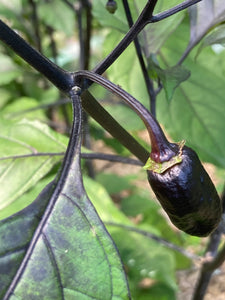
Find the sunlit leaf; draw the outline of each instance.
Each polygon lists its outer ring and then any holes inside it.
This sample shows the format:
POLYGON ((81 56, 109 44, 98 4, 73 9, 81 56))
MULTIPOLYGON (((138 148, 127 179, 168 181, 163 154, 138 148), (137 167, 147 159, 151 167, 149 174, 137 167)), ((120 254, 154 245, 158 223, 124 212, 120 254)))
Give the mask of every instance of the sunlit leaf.
MULTIPOLYGON (((89 196, 96 208, 101 218, 107 225, 109 231, 115 241, 124 262, 131 285, 132 295, 132 299, 136 299, 136 293, 142 279, 146 278, 151 279, 156 281, 154 288, 161 286, 163 290, 168 289, 173 296, 176 289, 176 285, 173 276, 175 268, 175 263, 177 268, 186 268, 190 266, 190 259, 185 257, 181 254, 165 248, 159 243, 139 234, 125 228, 118 226, 113 226, 113 224, 118 224, 127 225, 134 228, 144 228, 147 232, 159 234, 158 228, 167 234, 172 238, 176 239, 175 234, 168 230, 168 224, 166 227, 166 222, 160 214, 158 205, 149 199, 144 198, 137 193, 132 197, 125 200, 127 204, 125 209, 121 212, 114 204, 103 186, 87 177, 84 177, 84 181, 85 187, 89 196), (126 209, 127 215, 134 217, 136 213, 146 213, 140 227, 136 225, 123 213, 126 209), (130 204, 129 213, 127 209, 130 204), (176 257, 176 264, 173 257, 176 257)), ((147 290, 149 294, 156 298, 162 295, 158 289, 152 290, 154 286, 150 286, 147 290)), ((174 298, 164 298, 167 299, 176 299, 174 298)), ((123 204, 121 208, 125 208, 123 204)))
POLYGON ((93 0, 93 14, 94 16, 102 26, 105 26, 114 28, 122 32, 126 32, 128 30, 128 26, 125 17, 122 1, 117 1, 117 5, 118 7, 115 13, 114 14, 110 14, 107 10, 105 6, 107 1, 103 0, 93 0))
POLYGON ((60 1, 55 1, 52 3, 51 1, 50 3, 46 2, 40 2, 38 6, 38 12, 41 19, 45 24, 47 24, 53 28, 62 32, 69 36, 69 35, 73 35, 74 31, 74 15, 72 10, 64 3, 60 1))
POLYGON ((0 54, 1 75, 0 78, 0 85, 3 85, 8 84, 14 80, 20 75, 22 75, 22 71, 16 66, 13 63, 10 59, 10 58, 3 54, 0 54))
POLYGON ((0 138, 0 183, 1 187, 0 194, 0 210, 7 209, 8 205, 12 205, 11 210, 13 210, 13 203, 24 193, 33 186, 50 171, 53 166, 62 159, 62 155, 51 155, 51 153, 58 153, 65 152, 68 141, 68 139, 62 135, 53 131, 46 125, 37 121, 30 121, 25 119, 17 122, 6 120, 2 118, 0 122, 1 129, 0 138), (38 153, 47 153, 47 155, 38 155, 38 153))
MULTIPOLYGON (((224 117, 225 113, 224 96, 225 90, 223 74, 224 67, 224 54, 217 55, 209 49, 205 49, 201 54, 197 62, 193 55, 185 59, 184 66, 191 71, 191 77, 176 89, 173 99, 170 104, 166 103, 166 100, 162 92, 158 101, 158 113, 159 119, 165 127, 172 138, 176 141, 184 139, 187 141, 187 144, 197 151, 201 159, 223 167, 225 166, 225 137, 223 133, 224 127, 224 117)), ((186 27, 184 23, 170 40, 163 50, 163 61, 168 64, 173 54, 173 60, 177 60, 185 47, 185 37, 186 27), (176 39, 179 44, 173 43, 176 39)))
POLYGON ((182 66, 178 65, 168 68, 164 70, 156 63, 154 59, 153 59, 151 55, 148 61, 148 68, 150 77, 152 77, 152 72, 155 72, 157 76, 156 80, 157 79, 159 78, 163 84, 167 100, 171 101, 172 98, 176 88, 184 81, 187 80, 190 75, 190 71, 189 71, 182 66))
POLYGON ((194 5, 189 8, 190 18, 190 39, 189 43, 188 48, 191 48, 198 43, 203 36, 215 25, 224 21, 225 19, 225 2, 222 0, 204 0, 194 5))
POLYGON ((197 56, 201 52, 203 48, 208 46, 216 44, 220 44, 224 45, 225 43, 225 25, 223 24, 218 26, 208 33, 203 39, 199 48, 198 51, 197 56))
MULTIPOLYGON (((150 53, 156 53, 165 41, 181 22, 184 16, 184 12, 181 12, 168 18, 160 22, 148 25, 139 36, 145 55, 148 57, 150 53)), ((115 28, 120 32, 126 33, 129 30, 128 25, 122 2, 122 0, 117 1, 118 5, 118 9, 116 10, 115 14, 111 14, 105 9, 106 1, 102 0, 95 0, 93 4, 93 11, 94 15, 98 20, 102 26, 115 28)), ((139 15, 146 4, 145 0, 133 1, 129 2, 129 4, 133 20, 134 22, 139 15)), ((181 1, 175 0, 170 1, 168 6, 168 1, 162 0, 156 6, 154 13, 161 12, 178 4, 181 1)))
MULTIPOLYGON (((146 26, 141 34, 140 33, 142 47, 146 57, 149 57, 151 53, 157 53, 161 47, 171 34, 179 25, 183 19, 186 12, 182 11, 178 13, 163 20, 159 22, 150 24, 146 26)), ((180 1, 176 0, 169 1, 163 0, 162 1, 158 1, 158 2, 154 11, 154 14, 164 11, 180 3, 180 1)))
POLYGON ((47 119, 46 115, 43 110, 39 109, 36 109, 40 103, 35 99, 34 98, 26 97, 19 97, 13 102, 9 104, 2 110, 1 111, 0 116, 4 117, 6 119, 20 120, 25 118, 31 120, 33 120, 46 121, 47 119))

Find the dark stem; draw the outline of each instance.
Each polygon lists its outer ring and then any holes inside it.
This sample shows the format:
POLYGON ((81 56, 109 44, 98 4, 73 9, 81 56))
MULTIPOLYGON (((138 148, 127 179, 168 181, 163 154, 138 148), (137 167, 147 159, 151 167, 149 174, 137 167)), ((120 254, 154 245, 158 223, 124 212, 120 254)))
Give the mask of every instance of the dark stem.
POLYGON ((89 69, 90 59, 90 45, 92 30, 92 19, 91 8, 91 4, 89 0, 84 0, 85 14, 85 19, 86 23, 84 41, 84 51, 85 55, 83 65, 84 65, 83 69, 89 69))
POLYGON ((197 3, 203 1, 201 0, 187 0, 183 2, 182 3, 177 5, 178 6, 172 7, 173 8, 167 10, 152 17, 150 21, 152 23, 158 22, 177 13, 197 3))
POLYGON ((180 4, 168 10, 153 16, 153 12, 155 7, 157 3, 157 0, 149 0, 139 16, 137 20, 125 36, 121 41, 105 59, 98 65, 93 69, 93 72, 100 74, 104 73, 109 67, 122 53, 130 44, 137 36, 148 23, 152 23, 160 21, 181 11, 203 0, 187 0, 180 4))
POLYGON ((42 53, 43 52, 42 50, 42 46, 40 32, 40 26, 38 17, 37 10, 36 2, 32 0, 29 0, 29 3, 32 9, 32 19, 34 27, 35 33, 35 37, 38 51, 42 53))
POLYGON ((4 22, 0 20, 0 40, 8 46, 29 64, 42 74, 64 93, 68 93, 72 86, 74 85, 73 80, 73 76, 69 73, 60 68, 48 59, 42 55, 23 40, 20 36, 7 26, 4 22))
POLYGON ((49 36, 50 42, 50 46, 52 54, 53 60, 54 58, 54 63, 57 64, 57 54, 58 56, 56 44, 54 37, 54 29, 50 26, 47 25, 46 28, 46 30, 49 36))
POLYGON ((144 123, 148 131, 150 137, 152 148, 151 157, 154 161, 159 162, 168 161, 174 154, 172 148, 171 150, 171 145, 166 138, 158 122, 148 110, 138 101, 135 98, 125 91, 119 86, 114 84, 103 77, 99 75, 89 71, 79 71, 74 73, 74 80, 78 86, 83 83, 79 82, 85 78, 99 84, 113 93, 117 95, 122 99, 137 113, 144 123), (168 158, 168 153, 171 153, 171 157, 168 158))
MULTIPOLYGON (((88 153, 85 152, 81 153, 81 158, 87 160, 101 160, 118 163, 127 164, 138 166, 143 166, 143 165, 139 160, 112 154, 101 153, 97 152, 92 152, 88 153)), ((25 154, 17 155, 13 155, 4 157, 0 157, 0 161, 8 160, 13 159, 17 159, 30 158, 48 156, 48 157, 59 156, 63 157, 65 154, 65 152, 39 152, 37 153, 25 154)))
POLYGON ((143 164, 140 160, 134 159, 127 157, 119 156, 119 155, 100 153, 96 152, 92 152, 90 153, 81 153, 81 158, 91 160, 102 160, 117 163, 128 164, 138 166, 143 166, 143 164))
MULTIPOLYGON (((86 0, 81 0, 79 7, 74 10, 75 14, 77 15, 78 29, 79 34, 80 52, 80 69, 89 69, 90 53, 90 48, 91 30, 92 22, 91 7, 90 3, 86 0)), ((89 115, 83 110, 83 139, 82 143, 86 148, 91 149, 91 140, 89 122, 89 115)), ((85 160, 85 164, 89 177, 95 178, 95 172, 93 164, 91 160, 85 160)))
POLYGON ((220 223, 216 230, 211 234, 208 245, 205 252, 207 256, 215 257, 217 255, 218 249, 221 239, 223 228, 223 224, 221 221, 220 223))
POLYGON ((109 66, 117 59, 136 37, 149 21, 151 19, 153 11, 157 2, 157 0, 149 0, 148 2, 142 11, 140 15, 135 23, 130 29, 123 39, 121 41, 105 59, 98 65, 93 69, 93 72, 100 74, 104 73, 109 66))
MULTIPOLYGON (((225 258, 225 244, 222 250, 218 253, 218 248, 221 241, 222 234, 224 231, 224 221, 222 216, 222 219, 217 229, 211 234, 210 238, 209 243, 206 250, 206 258, 209 257, 214 260, 209 263, 207 263, 203 264, 196 288, 193 296, 193 300, 202 299, 203 299, 206 292, 212 275, 216 268, 217 268, 224 262, 225 258)), ((222 203, 223 205, 224 206, 225 194, 225 188, 221 196, 222 203)), ((224 207, 223 208, 223 212, 224 211, 224 207)))
MULTIPOLYGON (((0 40, 1 40, 21 57, 30 64, 38 71, 45 76, 57 87, 64 92, 68 92, 71 86, 74 86, 74 75, 61 69, 49 60, 34 49, 16 33, 0 20, 0 40)), ((149 155, 149 153, 125 130, 118 123, 87 91, 82 96, 82 104, 85 110, 104 128, 114 137, 144 163, 145 163, 149 155)))
MULTIPOLYGON (((140 44, 138 39, 137 36, 134 40, 135 47, 137 55, 142 71, 149 96, 150 102, 150 110, 154 117, 155 115, 156 117, 156 95, 154 90, 153 83, 148 74, 148 73, 144 60, 140 44)), ((133 21, 129 5, 127 0, 123 0, 124 9, 126 14, 127 19, 130 29, 133 25, 133 21)))
POLYGON ((194 294, 192 300, 200 300, 204 299, 205 294, 207 290, 209 282, 212 276, 214 271, 222 265, 225 260, 225 243, 222 248, 215 258, 210 262, 205 262, 202 267, 199 279, 195 289, 194 294))
POLYGON ((85 59, 85 46, 84 35, 83 22, 83 18, 82 14, 83 8, 82 3, 80 2, 78 7, 75 7, 77 8, 73 10, 75 11, 77 18, 78 36, 79 36, 80 54, 80 69, 84 69, 85 59))

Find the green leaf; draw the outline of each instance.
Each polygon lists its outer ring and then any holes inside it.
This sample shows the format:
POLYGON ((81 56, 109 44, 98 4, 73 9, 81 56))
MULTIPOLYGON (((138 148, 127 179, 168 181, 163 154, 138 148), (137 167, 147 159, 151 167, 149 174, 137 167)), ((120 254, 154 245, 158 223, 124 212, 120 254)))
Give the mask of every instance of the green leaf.
MULTIPOLYGON (((181 22, 184 16, 184 12, 180 12, 166 19, 156 23, 148 25, 139 35, 144 52, 145 53, 156 53, 165 41, 181 22)), ((114 28, 123 33, 127 32, 129 28, 128 25, 122 2, 122 0, 117 0, 118 8, 113 15, 108 12, 105 7, 107 1, 103 0, 93 0, 93 13, 94 15, 102 26, 114 28)), ((139 15, 146 4, 146 0, 130 1, 129 4, 131 12, 134 22, 139 15)), ((163 11, 167 9, 172 7, 181 1, 173 0, 169 2, 165 0, 161 0, 156 6, 154 13, 163 11)))
POLYGON ((190 40, 187 49, 194 47, 211 28, 217 24, 223 22, 225 19, 225 2, 222 0, 214 0, 212 1, 201 1, 201 2, 191 6, 189 9, 190 19, 190 40))
MULTIPOLYGON (((144 104, 149 107, 149 104, 147 92, 143 77, 136 54, 135 50, 133 45, 130 45, 120 56, 107 71, 110 80, 116 84, 118 84, 125 90, 131 94, 144 104)), ((121 34, 112 30, 106 37, 104 45, 104 49, 105 55, 109 53, 121 38, 121 34)), ((140 119, 137 116, 136 119, 140 119)))
POLYGON ((7 119, 19 120, 25 117, 30 120, 37 120, 46 121, 47 119, 46 115, 43 111, 43 110, 38 109, 34 109, 41 104, 35 99, 28 97, 22 97, 15 99, 17 100, 9 104, 2 110, 1 111, 0 115, 6 119, 7 119))
POLYGON ((0 108, 2 111, 2 108, 6 105, 9 100, 11 96, 10 90, 9 92, 7 89, 1 88, 0 91, 0 108))
POLYGON ((154 77, 158 78, 162 81, 165 92, 166 97, 168 102, 170 102, 171 101, 176 88, 184 81, 188 79, 190 76, 190 71, 180 65, 176 65, 172 67, 170 67, 164 70, 162 69, 152 56, 151 55, 148 61, 148 65, 149 75, 155 79, 154 77))
POLYGON ((46 187, 36 200, 28 207, 10 218, 3 220, 0 224, 0 238, 3 242, 0 246, 0 271, 5 273, 0 281, 1 287, 1 295, 8 299, 56 299, 103 299, 101 300, 112 299, 118 300, 129 299, 127 284, 123 268, 114 244, 86 194, 82 182, 80 166, 80 158, 81 126, 82 114, 80 104, 76 103, 74 109, 75 118, 68 148, 61 171, 52 183, 46 187))
POLYGON ((116 194, 124 190, 129 190, 133 188, 132 184, 127 176, 120 176, 115 174, 105 173, 99 173, 96 178, 99 183, 106 188, 107 192, 112 195, 112 194, 116 194))
MULTIPOLYGON (((169 250, 158 243, 141 235, 118 226, 113 226, 113 224, 119 224, 132 226, 134 228, 140 228, 134 225, 113 203, 103 186, 87 177, 84 177, 84 181, 85 187, 90 198, 94 204, 102 220, 108 224, 107 227, 115 242, 118 248, 126 268, 130 284, 132 299, 139 299, 140 294, 136 291, 141 291, 140 286, 140 281, 145 278, 156 280, 156 285, 147 289, 148 295, 152 295, 156 299, 161 299, 162 293, 156 288, 161 286, 161 290, 168 290, 171 298, 164 298, 167 299, 175 299, 175 294, 176 288, 174 272, 175 270, 175 262, 174 257, 180 261, 176 261, 176 267, 185 267, 190 266, 190 260, 177 253, 175 255, 174 251, 169 250)), ((145 222, 145 231, 156 233, 157 228, 153 228, 154 223, 161 224, 162 231, 168 232, 168 226, 162 216, 158 213, 159 205, 156 204, 137 194, 132 197, 127 199, 126 204, 130 205, 129 212, 133 211, 132 217, 136 213, 146 213, 145 222), (153 226, 149 226, 148 220, 151 220, 153 226), (162 226, 161 222, 166 226, 162 226)), ((122 208, 124 209, 123 200, 122 202, 122 208)))
POLYGON ((1 214, 5 214, 4 209, 8 210, 8 206, 10 206, 10 210, 15 212, 13 206, 15 201, 15 206, 18 207, 16 203, 17 199, 33 186, 51 170, 53 166, 61 160, 62 155, 51 155, 51 153, 56 153, 65 152, 68 139, 60 134, 53 131, 48 126, 36 121, 29 121, 25 119, 15 122, 2 119, 0 121, 1 132, 0 137, 0 183, 1 187, 0 196, 0 204, 1 214), (37 155, 40 153, 47 153, 48 155, 41 156, 37 155))
POLYGON ((94 16, 99 22, 102 26, 105 26, 113 28, 118 30, 122 32, 124 32, 128 31, 128 27, 122 3, 122 0, 116 1, 118 6, 116 11, 114 14, 110 14, 107 10, 105 6, 107 1, 103 0, 93 0, 93 9, 92 11, 94 16))
POLYGON ((53 180, 52 176, 47 176, 47 177, 38 181, 37 184, 30 189, 19 197, 12 203, 14 204, 9 205, 5 208, 1 210, 0 211, 0 220, 7 218, 16 213, 27 207, 29 205, 36 199, 40 192, 40 191, 44 189, 47 184, 48 184, 53 180))
POLYGON ((0 85, 4 85, 8 84, 14 80, 20 75, 22 75, 22 71, 16 66, 13 63, 9 57, 3 54, 0 54, 1 76, 0 74, 0 85))
MULTIPOLYGON (((156 285, 161 285, 170 290, 174 294, 176 290, 175 275, 175 265, 174 258, 173 254, 166 250, 159 244, 145 237, 127 231, 123 231, 118 229, 113 229, 109 227, 112 236, 119 249, 121 257, 126 267, 129 281, 132 281, 133 285, 131 285, 131 294, 135 296, 137 292, 140 288, 140 282, 145 278, 154 280, 156 285)), ((155 294, 155 299, 159 299, 159 293, 155 294)), ((150 300, 151 290, 151 286, 148 290, 150 300)), ((140 298, 133 297, 133 299, 138 299, 140 298)))
MULTIPOLYGON (((159 22, 150 24, 146 26, 140 35, 140 40, 142 45, 143 51, 148 58, 151 53, 157 53, 165 42, 174 31, 180 24, 185 16, 185 11, 180 12, 175 14, 159 22)), ((180 1, 176 0, 167 1, 167 0, 158 1, 158 2, 154 11, 154 14, 164 11, 180 3, 180 1)))
POLYGON ((105 109, 121 124, 122 124, 125 129, 129 131, 137 132, 139 130, 143 130, 145 127, 143 122, 142 121, 132 109, 123 104, 119 104, 117 103, 114 105, 104 105, 105 109))
POLYGON ((220 44, 224 45, 225 43, 225 25, 223 24, 216 27, 211 31, 204 37, 198 50, 198 52, 196 56, 201 52, 203 48, 208 46, 216 44, 220 44))
MULTIPOLYGON (((167 130, 169 134, 174 141, 185 139, 187 145, 192 147, 199 155, 202 160, 210 162, 218 166, 225 167, 225 148, 224 123, 225 108, 224 99, 225 89, 223 76, 221 70, 224 60, 224 52, 219 56, 209 49, 205 49, 201 54, 197 62, 194 58, 194 54, 186 58, 184 65, 191 71, 191 77, 176 89, 173 99, 169 105, 167 102, 165 96, 161 93, 157 102, 158 108, 157 112, 159 120, 167 130)), ((169 41, 163 50, 163 60, 168 65, 172 58, 177 61, 182 53, 182 49, 185 49, 186 33, 186 26, 184 23, 169 41)))
POLYGON ((37 7, 38 7, 38 13, 42 21, 46 24, 57 30, 62 32, 68 36, 72 36, 74 33, 74 14, 73 12, 67 5, 60 1, 54 1, 49 3, 45 2, 40 2, 37 7))

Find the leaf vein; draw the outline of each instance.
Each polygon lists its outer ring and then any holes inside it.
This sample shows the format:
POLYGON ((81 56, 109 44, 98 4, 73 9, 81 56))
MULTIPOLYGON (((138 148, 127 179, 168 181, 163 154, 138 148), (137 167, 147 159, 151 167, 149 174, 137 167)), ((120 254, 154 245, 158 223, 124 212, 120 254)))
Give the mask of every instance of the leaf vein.
POLYGON ((53 266, 56 271, 56 274, 60 288, 62 299, 65 300, 63 289, 63 286, 60 274, 59 268, 53 252, 51 248, 51 245, 48 240, 45 234, 43 233, 45 232, 42 232, 43 240, 48 250, 49 256, 53 266))

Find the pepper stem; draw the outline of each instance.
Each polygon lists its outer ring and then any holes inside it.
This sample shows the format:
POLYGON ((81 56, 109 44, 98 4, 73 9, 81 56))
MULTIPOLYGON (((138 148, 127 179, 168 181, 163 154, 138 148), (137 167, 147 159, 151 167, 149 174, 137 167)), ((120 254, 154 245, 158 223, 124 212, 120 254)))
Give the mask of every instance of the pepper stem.
POLYGON ((152 114, 136 99, 124 90, 119 86, 111 82, 100 75, 90 71, 83 70, 73 73, 74 77, 74 82, 78 85, 84 83, 82 88, 86 89, 89 85, 89 82, 82 81, 84 78, 97 83, 113 93, 117 95, 122 99, 137 113, 144 123, 149 134, 152 149, 150 155, 151 160, 157 163, 160 163, 168 161, 179 154, 179 146, 176 144, 170 143, 167 139, 159 124, 152 114))

